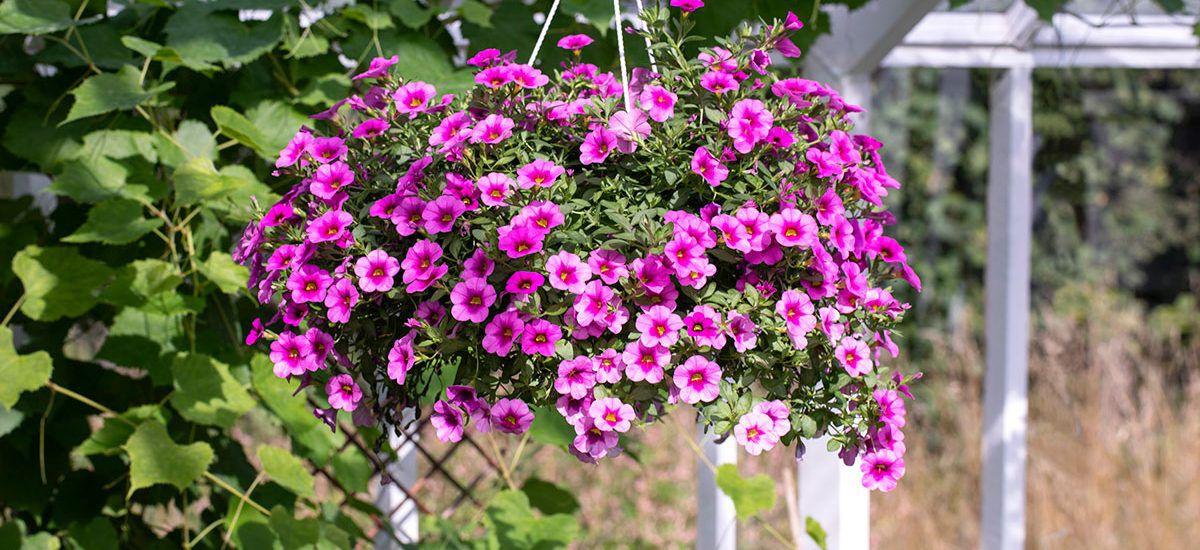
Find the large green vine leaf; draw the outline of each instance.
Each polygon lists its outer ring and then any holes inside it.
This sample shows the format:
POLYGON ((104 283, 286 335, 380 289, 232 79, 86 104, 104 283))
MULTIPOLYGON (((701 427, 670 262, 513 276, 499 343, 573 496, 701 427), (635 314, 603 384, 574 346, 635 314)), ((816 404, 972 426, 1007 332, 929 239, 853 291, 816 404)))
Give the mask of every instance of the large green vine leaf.
POLYGON ((116 73, 104 73, 90 77, 78 86, 71 94, 76 98, 64 123, 119 110, 128 110, 147 102, 160 93, 173 87, 175 82, 167 82, 149 90, 143 88, 141 74, 139 70, 131 65, 126 65, 116 73))
POLYGON ((237 11, 215 9, 212 5, 195 2, 185 4, 170 17, 165 28, 167 36, 166 46, 170 47, 180 56, 183 63, 189 65, 212 63, 221 63, 227 66, 237 63, 248 63, 269 52, 283 37, 282 17, 273 15, 268 21, 247 23, 239 21, 237 11))
POLYGON ((311 498, 315 496, 314 485, 315 480, 300 459, 285 449, 261 444, 256 451, 264 471, 275 482, 299 496, 311 498))
POLYGON ((130 437, 124 447, 130 458, 130 482, 129 495, 139 489, 159 484, 170 484, 182 490, 188 487, 205 473, 214 456, 213 450, 207 443, 199 442, 186 445, 177 444, 171 438, 164 425, 156 421, 148 421, 141 424, 130 437))
POLYGON ((733 500, 738 518, 744 520, 762 511, 770 510, 775 504, 776 497, 774 481, 767 475, 761 474, 750 477, 743 477, 738 471, 736 466, 731 464, 723 464, 717 469, 716 483, 721 490, 733 500))
POLYGON ((4 0, 0 5, 0 35, 17 33, 24 34, 45 34, 61 30, 79 24, 71 16, 70 7, 67 3, 60 0, 4 0))
POLYGON ((88 211, 88 217, 84 224, 72 234, 61 239, 65 242, 77 243, 96 242, 117 245, 134 242, 162 225, 163 221, 157 218, 147 220, 143 215, 143 207, 136 201, 120 198, 111 198, 98 204, 88 211))
POLYGON ((179 354, 173 362, 171 369, 175 390, 171 397, 171 404, 185 419, 200 424, 212 425, 227 429, 231 427, 237 419, 254 407, 255 401, 240 383, 231 375, 228 366, 202 354, 179 354))
POLYGON ((90 309, 97 303, 99 293, 112 276, 112 269, 100 262, 81 256, 75 248, 63 247, 43 248, 32 244, 19 252, 13 260, 13 271, 24 284, 25 296, 21 308, 22 313, 35 320, 50 321, 63 317, 77 317, 90 309))
POLYGON ((4 380, 0 387, 0 405, 10 410, 16 403, 22 393, 42 388, 48 383, 53 369, 51 357, 44 350, 26 355, 17 354, 13 342, 13 332, 7 327, 0 327, 0 380, 4 380))
POLYGON ((539 517, 533 510, 525 493, 513 490, 507 490, 495 496, 486 510, 487 516, 495 528, 495 534, 501 548, 540 549, 564 548, 577 537, 579 529, 578 521, 573 517, 565 514, 554 514, 539 517))

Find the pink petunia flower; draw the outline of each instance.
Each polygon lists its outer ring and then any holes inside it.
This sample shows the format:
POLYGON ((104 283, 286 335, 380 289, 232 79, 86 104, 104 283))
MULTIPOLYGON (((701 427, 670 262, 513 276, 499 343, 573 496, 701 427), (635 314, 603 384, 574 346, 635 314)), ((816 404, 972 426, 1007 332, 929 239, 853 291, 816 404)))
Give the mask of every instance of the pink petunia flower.
POLYGON ((775 312, 782 317, 790 328, 794 327, 801 334, 806 334, 816 327, 817 321, 814 313, 815 309, 808 295, 795 290, 787 290, 781 296, 775 307, 775 312))
POLYGON ((507 176, 500 173, 492 172, 479 179, 477 186, 480 193, 480 199, 485 205, 492 206, 508 206, 505 201, 510 194, 514 182, 507 176))
POLYGON ((534 415, 525 402, 520 399, 501 398, 491 408, 491 425, 501 432, 512 434, 521 434, 528 430, 534 419, 534 415))
POLYGON ((497 89, 511 82, 513 78, 511 68, 506 65, 497 65, 485 69, 479 72, 475 76, 475 83, 479 84, 491 89, 497 89))
POLYGON ((301 160, 310 149, 314 139, 311 133, 302 128, 295 134, 284 148, 280 152, 275 164, 276 168, 282 168, 292 166, 301 160))
POLYGON ((329 288, 323 303, 327 309, 327 318, 333 323, 345 323, 349 321, 351 308, 359 301, 359 294, 353 282, 344 278, 338 280, 329 288))
POLYGON ((496 292, 494 288, 486 283, 484 279, 476 278, 463 281, 455 285, 450 294, 452 305, 451 316, 458 321, 480 323, 488 317, 490 307, 496 300, 496 292))
POLYGON ((445 233, 452 230, 455 222, 466 210, 466 206, 454 196, 443 195, 425 205, 422 215, 424 222, 424 228, 431 234, 445 233))
POLYGON ((616 447, 619 437, 616 432, 602 430, 591 417, 583 416, 574 426, 577 435, 573 441, 571 449, 583 456, 594 460, 607 455, 612 448, 616 447))
POLYGON ((613 384, 621 381, 624 365, 622 355, 612 348, 607 348, 593 359, 597 383, 613 384))
POLYGON ((703 0, 671 0, 670 5, 672 7, 676 7, 680 9, 684 12, 691 12, 703 7, 705 5, 703 0))
POLYGON ((727 316, 727 329, 734 342, 735 349, 741 353, 754 348, 757 342, 757 325, 751 320, 749 316, 736 312, 729 312, 727 316))
POLYGON ((626 260, 625 256, 616 251, 607 249, 596 249, 589 255, 588 264, 592 273, 601 279, 605 284, 612 285, 629 274, 625 264, 626 260))
POLYGON ((696 149, 692 158, 691 165, 692 171, 700 176, 710 185, 715 187, 721 184, 728 176, 728 169, 716 158, 712 155, 706 147, 701 146, 696 149))
POLYGON ((374 250, 356 261, 354 271, 358 278, 359 287, 365 292, 385 292, 392 289, 394 285, 394 276, 400 271, 400 262, 382 250, 374 250))
POLYGON ((310 302, 324 302, 327 290, 333 281, 329 273, 314 265, 303 265, 291 274, 286 284, 287 288, 291 291, 290 296, 291 301, 298 304, 310 302))
POLYGON ((278 338, 271 343, 269 357, 274 365, 273 370, 275 375, 280 378, 285 378, 302 374, 313 369, 309 367, 312 362, 312 347, 308 339, 301 335, 297 335, 289 331, 280 333, 278 338))
POLYGON ((733 139, 734 147, 737 151, 744 154, 749 152, 756 145, 767 138, 774 121, 773 116, 761 101, 754 99, 743 99, 734 104, 728 119, 728 134, 733 139))
POLYGON ((351 80, 356 80, 370 78, 379 78, 387 75, 389 68, 399 62, 399 55, 394 55, 389 58, 377 57, 370 61, 368 70, 354 76, 351 80))
POLYGON ((636 109, 632 111, 625 110, 617 111, 609 119, 607 128, 617 137, 617 149, 624 153, 633 153, 637 148, 638 143, 650 135, 651 130, 645 113, 636 109))
POLYGON ((394 341, 393 345, 388 354, 387 376, 401 386, 405 383, 407 373, 414 367, 416 358, 413 344, 417 332, 411 331, 404 336, 394 341))
POLYGON ((467 64, 478 67, 488 67, 494 62, 501 58, 501 51, 495 48, 488 48, 478 52, 467 60, 467 64))
POLYGON ((518 177, 517 182, 518 186, 523 189, 530 189, 534 187, 540 187, 547 188, 551 187, 558 177, 565 172, 564 168, 544 159, 537 159, 517 170, 518 177))
POLYGON ((419 81, 414 81, 406 84, 397 90, 393 95, 397 113, 414 115, 427 110, 429 101, 437 95, 435 87, 427 83, 419 81))
POLYGON ((771 449, 778 443, 779 439, 774 432, 774 421, 765 414, 757 412, 749 412, 741 417, 734 429, 735 440, 750 454, 756 456, 771 449))
POLYGON ((420 197, 410 196, 400 200, 391 219, 396 225, 396 230, 399 235, 404 236, 408 236, 413 235, 416 231, 424 226, 424 219, 423 217, 426 204, 420 197))
POLYGON ((557 370, 557 377, 554 382, 555 391, 562 395, 568 395, 575 399, 583 399, 596 384, 594 368, 591 359, 585 356, 576 356, 578 357, 561 361, 557 370))
POLYGON ((514 226, 505 226, 498 229, 498 248, 506 253, 509 258, 515 259, 534 254, 542 250, 545 233, 531 224, 522 224, 514 226))
POLYGON ((515 125, 513 120, 498 114, 490 114, 481 121, 475 124, 469 140, 473 143, 498 144, 512 136, 512 130, 515 125))
POLYGON ((528 271, 517 271, 511 275, 506 283, 505 290, 511 294, 526 295, 531 294, 537 291, 545 281, 545 277, 539 273, 528 271))
POLYGON ((353 412, 357 407, 359 402, 362 398, 362 391, 350 375, 346 374, 340 374, 330 378, 326 384, 325 389, 327 393, 329 404, 332 408, 349 412, 353 412))
POLYGON ((335 137, 321 137, 313 139, 309 146, 308 153, 316 160, 321 163, 327 163, 346 158, 348 151, 343 139, 335 137))
POLYGON ((868 453, 863 456, 860 468, 863 473, 862 483, 865 488, 885 492, 889 492, 895 488, 899 480, 905 473, 904 459, 888 449, 874 452, 868 453))
POLYGON ((530 226, 532 230, 540 231, 543 235, 549 233, 550 230, 563 224, 565 220, 561 210, 557 204, 547 201, 536 201, 525 206, 512 221, 513 225, 523 224, 530 226))
POLYGON ((650 119, 660 123, 664 122, 674 116, 674 108, 678 99, 676 94, 661 86, 655 85, 651 85, 644 88, 638 98, 639 106, 649 114, 650 119))
POLYGON ((663 380, 665 367, 669 365, 671 357, 670 351, 666 348, 657 346, 647 346, 638 340, 627 345, 621 358, 625 364, 625 376, 630 380, 636 382, 644 381, 655 384, 663 380))
POLYGON ((440 146, 440 150, 444 152, 468 139, 471 135, 470 131, 472 119, 468 112, 457 112, 444 117, 428 138, 429 146, 440 146))
POLYGON ((869 348, 865 343, 852 336, 847 336, 842 339, 835 349, 835 355, 847 373, 854 377, 861 376, 872 370, 873 366, 869 348))
POLYGON ((517 311, 506 311, 495 316, 485 327, 485 334, 481 344, 485 351, 501 356, 507 356, 514 344, 522 336, 525 325, 517 311))
POLYGON ((679 316, 669 309, 663 306, 653 306, 646 312, 639 315, 635 324, 636 328, 642 333, 638 342, 649 347, 660 346, 668 348, 679 341, 679 330, 683 328, 683 321, 679 316))
POLYGON ((782 246, 793 247, 811 248, 817 241, 819 228, 813 217, 794 208, 784 208, 775 214, 771 215, 769 228, 774 235, 777 242, 782 246))
POLYGON ((760 413, 765 415, 773 421, 773 433, 778 437, 782 437, 788 433, 791 429, 790 416, 790 411, 783 401, 775 400, 759 402, 752 408, 752 412, 760 413))
POLYGON ((713 307, 705 305, 699 305, 694 307, 691 313, 683 318, 683 324, 688 334, 698 346, 705 346, 720 349, 726 344, 726 337, 721 327, 721 316, 713 307))
POLYGON ((551 287, 575 294, 581 294, 592 275, 590 267, 574 254, 563 250, 547 259, 545 267, 551 287))
POLYGON ((310 241, 316 243, 340 240, 345 234, 347 228, 354 222, 349 213, 339 210, 330 210, 310 222, 308 226, 307 234, 310 241))
POLYGON ((312 327, 307 330, 304 335, 311 345, 311 362, 308 369, 314 371, 323 369, 329 354, 333 351, 334 341, 332 336, 319 329, 312 327))
POLYGON ((558 47, 566 50, 570 50, 577 53, 583 48, 593 43, 593 39, 586 35, 582 34, 575 34, 562 37, 557 43, 558 47))
POLYGON ((420 292, 425 290, 444 275, 448 271, 448 267, 436 263, 442 258, 443 250, 439 245, 429 240, 420 240, 409 248, 401 265, 404 271, 402 278, 403 282, 407 284, 406 292, 411 293, 420 292))
POLYGON ((525 325, 521 338, 521 351, 527 355, 540 355, 551 358, 555 352, 555 345, 562 337, 562 331, 560 327, 544 319, 535 319, 525 325))
POLYGON ((539 88, 549 83, 549 77, 544 74, 540 70, 529 65, 521 64, 511 65, 511 70, 510 74, 513 82, 526 89, 539 88))
POLYGON ((464 420, 462 412, 458 407, 444 400, 438 400, 434 405, 430 420, 435 430, 435 435, 441 442, 457 442, 462 440, 464 429, 464 420))
POLYGON ((372 139, 383 135, 390 127, 390 123, 385 119, 369 119, 362 122, 355 127, 352 132, 352 137, 360 139, 372 139))
POLYGON ((880 419, 889 425, 898 428, 902 428, 906 423, 906 412, 904 400, 895 390, 879 388, 873 391, 872 395, 880 409, 880 419))
POLYGON ((728 73, 720 71, 711 71, 703 75, 700 82, 702 87, 717 95, 721 95, 728 92, 737 90, 739 85, 736 79, 728 73))
POLYGON ((679 390, 679 400, 685 403, 692 404, 702 402, 710 402, 718 397, 719 389, 719 384, 722 374, 718 364, 700 355, 691 356, 681 365, 675 369, 673 376, 673 382, 679 390))
POLYGON ((588 409, 587 414, 593 421, 595 426, 602 431, 623 433, 628 431, 635 416, 633 407, 614 397, 607 397, 592 402, 588 409))
POLYGON ((605 128, 596 128, 585 137, 584 141, 580 147, 580 161, 584 164, 595 164, 604 162, 607 158, 612 149, 617 147, 617 137, 615 133, 605 128))
POLYGON ((493 273, 495 267, 495 263, 488 255, 484 249, 479 248, 463 263, 463 279, 476 278, 485 279, 493 273))

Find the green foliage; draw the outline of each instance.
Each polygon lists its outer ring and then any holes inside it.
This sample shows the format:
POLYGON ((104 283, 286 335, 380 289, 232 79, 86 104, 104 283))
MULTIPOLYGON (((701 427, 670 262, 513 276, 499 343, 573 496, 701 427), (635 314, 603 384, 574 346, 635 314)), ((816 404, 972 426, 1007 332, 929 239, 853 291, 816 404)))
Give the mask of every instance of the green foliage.
POLYGON ((143 88, 139 71, 131 66, 124 66, 116 73, 105 73, 90 77, 71 92, 75 100, 63 124, 76 120, 120 110, 132 109, 147 102, 160 93, 172 88, 175 83, 166 83, 149 90, 143 88))
POLYGON ((37 352, 26 355, 19 355, 14 348, 12 331, 6 327, 0 327, 0 378, 5 382, 0 387, 0 404, 7 410, 13 407, 22 393, 42 388, 49 381, 52 370, 52 360, 46 352, 37 352))
POLYGON ((275 482, 293 492, 299 496, 311 498, 314 496, 314 479, 305 467, 302 461, 290 452, 286 450, 266 445, 258 446, 257 454, 262 464, 263 470, 275 482))
POLYGON ((811 539, 816 546, 822 550, 827 550, 827 534, 823 527, 815 519, 810 516, 805 516, 805 527, 807 536, 811 539))
POLYGON ((111 278, 112 270, 107 265, 84 257, 74 248, 59 247, 46 248, 31 245, 16 255, 12 262, 13 270, 24 286, 24 300, 21 306, 21 312, 33 319, 41 321, 51 321, 64 316, 71 317, 82 315, 97 303, 99 290, 111 278))
POLYGON ((485 512, 495 531, 495 537, 501 548, 526 549, 541 549, 564 548, 574 539, 579 529, 578 523, 574 517, 564 514, 554 514, 539 516, 530 505, 529 499, 524 492, 508 490, 500 493, 494 497, 485 512))
POLYGON ((227 366, 206 356, 197 354, 179 354, 170 368, 176 391, 171 396, 171 404, 183 418, 198 424, 212 425, 227 429, 242 415, 249 411, 255 404, 254 400, 238 381, 233 378, 227 366))
POLYGON ((147 421, 139 425, 123 446, 130 458, 130 480, 129 493, 158 484, 170 484, 181 490, 186 489, 206 472, 207 468, 214 458, 213 450, 207 443, 198 442, 185 445, 177 444, 168 433, 165 425, 155 421, 147 421))
POLYGON ((773 480, 765 474, 760 474, 750 477, 744 477, 738 471, 736 466, 731 464, 722 464, 717 468, 716 483, 721 490, 733 500, 738 518, 743 520, 774 507, 776 498, 775 485, 773 480))

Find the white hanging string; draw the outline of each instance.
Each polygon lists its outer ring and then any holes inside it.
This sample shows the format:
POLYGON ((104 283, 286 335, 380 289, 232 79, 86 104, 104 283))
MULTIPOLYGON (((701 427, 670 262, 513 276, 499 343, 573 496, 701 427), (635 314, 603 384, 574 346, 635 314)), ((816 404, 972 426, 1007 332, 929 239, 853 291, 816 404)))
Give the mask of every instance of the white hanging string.
MULTIPOLYGON (((655 57, 651 49, 651 42, 649 36, 645 36, 644 38, 646 49, 651 66, 652 71, 657 74, 658 70, 655 57)), ((644 9, 642 0, 635 0, 639 15, 638 21, 642 22, 642 31, 648 31, 648 28, 644 21, 641 20, 640 15, 645 11, 644 9)))
POLYGON ((630 94, 628 82, 628 75, 626 65, 622 26, 622 17, 620 7, 620 0, 613 0, 615 16, 615 25, 617 36, 619 59, 620 59, 621 81, 623 92, 624 103, 627 110, 633 108, 630 98, 630 94))
POLYGON ((545 20, 532 52, 532 53, 527 64, 532 66, 536 60, 545 38, 552 20, 559 6, 560 0, 554 0, 549 11, 546 15, 545 20))

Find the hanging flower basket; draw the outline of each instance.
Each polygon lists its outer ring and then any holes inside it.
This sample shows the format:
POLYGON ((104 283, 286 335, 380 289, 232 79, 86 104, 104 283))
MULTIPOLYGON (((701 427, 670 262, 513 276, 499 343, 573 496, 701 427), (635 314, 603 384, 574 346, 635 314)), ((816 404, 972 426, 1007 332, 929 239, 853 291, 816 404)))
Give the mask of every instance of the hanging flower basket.
MULTIPOLYGON (((890 333, 908 307, 888 290, 895 278, 920 286, 898 242, 884 233, 893 220, 882 200, 898 183, 883 168, 876 139, 853 133, 852 116, 859 109, 816 81, 778 77, 769 70, 773 55, 798 55, 788 35, 802 26, 795 16, 740 33, 691 59, 684 54, 690 22, 665 10, 644 11, 638 28, 658 62, 627 75, 608 73, 580 61, 565 63, 553 76, 495 50, 483 50, 468 62, 479 68, 473 89, 459 97, 439 96, 434 86, 389 75, 395 57, 375 59, 358 80, 366 90, 314 116, 324 127, 299 131, 280 155, 276 166, 296 186, 245 230, 236 257, 251 269, 251 290, 274 313, 257 322, 250 341, 265 338, 278 377, 324 388, 329 407, 316 412, 333 426, 338 411, 353 413, 355 421, 399 426, 403 410, 429 403, 437 438, 456 442, 466 430, 521 434, 545 416, 561 415, 578 434, 567 450, 587 463, 620 453, 623 434, 687 403, 717 435, 734 437, 751 455, 789 444, 804 452, 800 439, 827 435, 849 464, 862 457, 865 486, 889 491, 903 473, 906 377, 877 363, 881 353, 897 355, 890 333)), ((591 39, 574 35, 557 44, 578 53, 591 39)))

